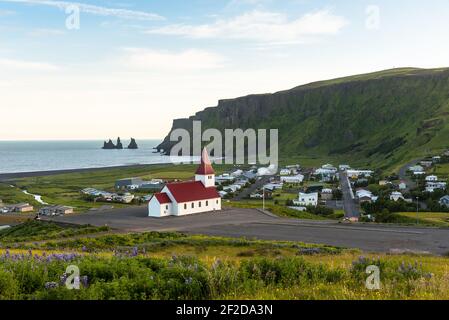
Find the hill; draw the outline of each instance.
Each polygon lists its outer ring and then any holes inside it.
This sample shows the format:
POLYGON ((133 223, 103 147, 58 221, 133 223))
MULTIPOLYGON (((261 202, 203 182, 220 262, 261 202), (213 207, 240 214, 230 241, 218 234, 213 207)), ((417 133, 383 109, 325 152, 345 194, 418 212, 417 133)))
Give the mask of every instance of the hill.
MULTIPOLYGON (((272 94, 260 94, 219 101, 218 106, 205 109, 189 118, 174 120, 172 129, 184 128, 190 131, 193 120, 202 120, 203 129, 210 128, 224 129, 229 128, 252 128, 279 129, 280 156, 284 159, 294 158, 299 155, 324 160, 335 158, 348 161, 352 164, 391 168, 405 161, 443 150, 449 147, 449 68, 429 69, 401 68, 312 83, 272 94)), ((168 135, 158 148, 167 152, 173 145, 168 135)))

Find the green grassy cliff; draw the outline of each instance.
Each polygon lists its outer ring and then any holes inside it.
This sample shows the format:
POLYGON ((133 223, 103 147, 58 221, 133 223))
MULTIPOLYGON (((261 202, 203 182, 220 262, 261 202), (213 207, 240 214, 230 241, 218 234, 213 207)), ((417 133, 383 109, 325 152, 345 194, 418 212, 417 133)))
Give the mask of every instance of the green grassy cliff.
MULTIPOLYGON (((424 69, 402 68, 314 83, 271 94, 253 95, 232 99, 219 101, 218 106, 206 109, 187 119, 174 120, 173 129, 180 128, 191 129, 192 120, 202 120, 203 129, 210 128, 254 128, 279 129, 280 157, 286 159, 300 155, 320 159, 337 158, 361 165, 367 165, 386 168, 391 168, 406 161, 449 148, 449 69, 424 69)), ((159 147, 164 150, 169 150, 173 145, 168 136, 159 147)))

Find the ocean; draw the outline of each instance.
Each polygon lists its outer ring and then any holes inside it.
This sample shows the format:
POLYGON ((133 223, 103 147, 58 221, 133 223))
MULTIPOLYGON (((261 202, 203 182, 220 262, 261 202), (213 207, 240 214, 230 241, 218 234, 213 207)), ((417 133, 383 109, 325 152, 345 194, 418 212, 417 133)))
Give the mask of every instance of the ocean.
MULTIPOLYGON (((159 144, 160 140, 136 140, 140 149, 134 150, 105 150, 101 149, 104 141, 0 141, 0 174, 5 173, 36 172, 41 171, 78 169, 121 166, 141 164, 155 164, 170 163, 170 158, 154 152, 153 148, 159 144)), ((128 144, 129 140, 121 140, 125 148, 128 144)))

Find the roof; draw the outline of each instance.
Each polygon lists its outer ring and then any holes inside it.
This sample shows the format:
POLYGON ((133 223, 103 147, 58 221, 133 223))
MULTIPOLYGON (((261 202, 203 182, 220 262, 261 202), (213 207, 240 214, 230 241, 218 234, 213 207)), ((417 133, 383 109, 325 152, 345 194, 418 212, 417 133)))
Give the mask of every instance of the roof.
POLYGON ((206 175, 215 174, 210 161, 208 153, 206 148, 204 148, 202 152, 201 161, 201 162, 196 172, 197 175, 206 175))
POLYGON ((190 181, 192 182, 177 183, 167 184, 166 186, 169 190, 175 199, 178 203, 182 203, 194 201, 213 199, 220 198, 220 196, 217 191, 215 187, 206 188, 201 181, 190 181))
POLYGON ((158 201, 161 204, 165 204, 170 203, 172 202, 166 193, 157 193, 153 195, 158 201))

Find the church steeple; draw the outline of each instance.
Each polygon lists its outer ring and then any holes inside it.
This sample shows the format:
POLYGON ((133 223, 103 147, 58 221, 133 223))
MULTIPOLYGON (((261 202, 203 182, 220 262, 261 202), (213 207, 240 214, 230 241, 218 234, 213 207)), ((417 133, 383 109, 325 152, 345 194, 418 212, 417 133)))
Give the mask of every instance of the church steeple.
POLYGON ((201 161, 201 162, 196 172, 195 180, 197 181, 201 181, 205 187, 214 187, 215 185, 215 173, 211 164, 208 153, 206 148, 204 148, 202 152, 201 161))

